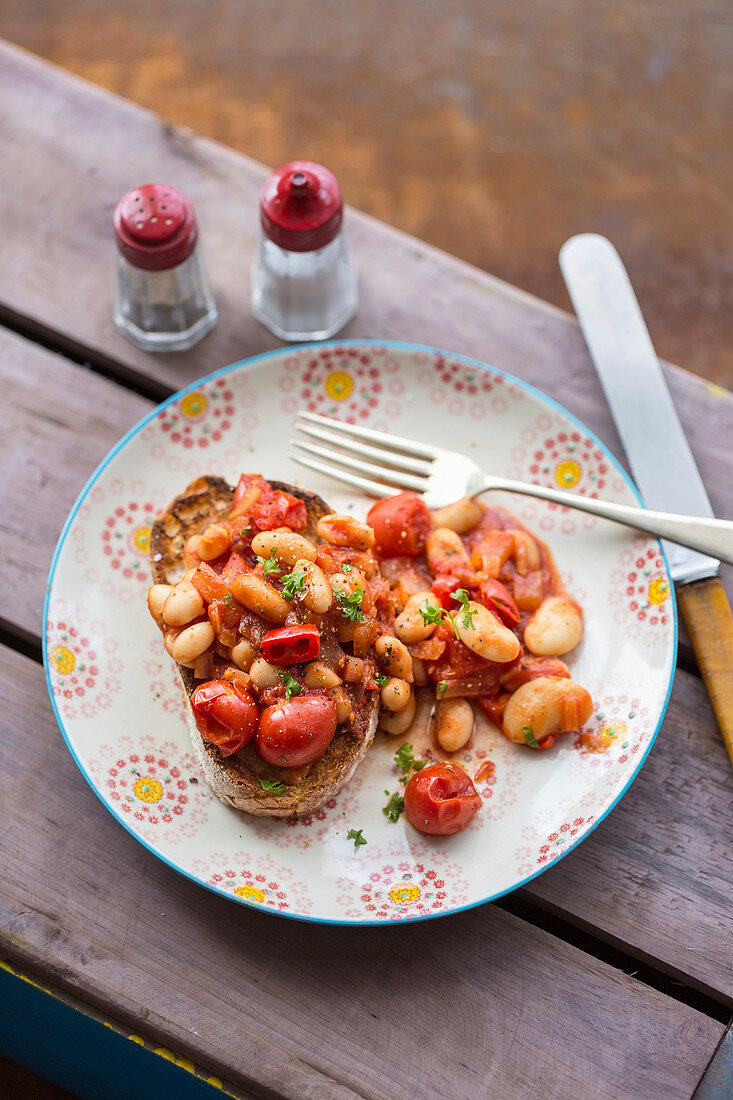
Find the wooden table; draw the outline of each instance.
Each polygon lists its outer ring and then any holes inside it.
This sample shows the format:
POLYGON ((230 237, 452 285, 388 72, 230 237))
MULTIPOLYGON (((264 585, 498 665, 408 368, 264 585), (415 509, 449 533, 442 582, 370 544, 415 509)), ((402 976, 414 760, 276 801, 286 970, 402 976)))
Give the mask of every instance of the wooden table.
MULTIPOLYGON (((691 1097, 705 1098, 732 1095, 729 1020, 733 994, 731 935, 731 772, 701 680, 684 645, 667 718, 641 775, 616 809, 580 847, 543 876, 503 900, 446 919, 401 927, 354 929, 303 924, 236 907, 172 872, 126 834, 96 800, 69 756, 50 711, 40 659, 41 609, 48 567, 59 529, 79 489, 108 448, 158 400, 204 373, 277 344, 249 315, 248 270, 257 234, 256 199, 264 168, 8 47, 0 47, 1 148, 0 366, 4 411, 0 590, 3 706, 0 746, 2 988, 15 997, 16 1013, 5 1015, 3 1052, 85 1095, 141 1097, 172 1073, 174 1096, 215 1094, 210 1080, 235 1096, 344 1098, 523 1097, 691 1097), (118 336, 111 319, 112 206, 128 187, 154 178, 172 182, 192 196, 221 310, 217 329, 188 354, 150 357, 118 336)), ((479 357, 541 387, 576 413, 619 454, 619 444, 575 320, 556 310, 352 210, 347 228, 361 278, 361 307, 345 335, 415 340, 479 357)), ((730 446, 733 398, 674 367, 665 368, 716 512, 733 516, 730 446)))

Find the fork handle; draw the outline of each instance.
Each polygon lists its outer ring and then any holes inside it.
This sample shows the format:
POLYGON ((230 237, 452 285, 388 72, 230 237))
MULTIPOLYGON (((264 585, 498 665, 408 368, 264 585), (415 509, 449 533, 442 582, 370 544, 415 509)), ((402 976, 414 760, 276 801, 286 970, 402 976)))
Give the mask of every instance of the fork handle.
POLYGON ((474 495, 489 490, 501 490, 535 497, 586 512, 634 528, 692 549, 733 565, 733 522, 714 518, 690 516, 649 510, 636 506, 632 506, 601 500, 528 483, 493 477, 487 479, 474 495))

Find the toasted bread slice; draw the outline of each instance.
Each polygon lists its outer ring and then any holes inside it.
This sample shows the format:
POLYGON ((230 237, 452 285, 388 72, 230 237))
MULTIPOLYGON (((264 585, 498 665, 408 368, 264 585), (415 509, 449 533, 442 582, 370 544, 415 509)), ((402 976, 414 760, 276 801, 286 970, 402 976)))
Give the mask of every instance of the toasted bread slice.
MULTIPOLYGON (((284 770, 264 761, 249 744, 236 754, 224 757, 216 746, 202 737, 197 729, 189 701, 198 684, 191 669, 178 665, 186 706, 191 738, 195 752, 209 786, 224 803, 254 815, 284 818, 311 813, 327 803, 350 779, 372 743, 377 724, 379 693, 344 683, 344 689, 351 694, 355 725, 349 729, 340 726, 324 755, 309 766, 306 774, 277 795, 264 789, 260 781, 282 781, 284 770)), ((175 584, 184 573, 183 552, 189 536, 202 532, 212 521, 229 515, 235 490, 219 477, 202 476, 190 484, 157 519, 153 526, 150 539, 152 575, 155 583, 175 584)), ((272 488, 286 492, 304 501, 309 522, 304 533, 314 542, 320 542, 316 530, 319 519, 332 511, 321 498, 285 483, 270 481, 272 488)))

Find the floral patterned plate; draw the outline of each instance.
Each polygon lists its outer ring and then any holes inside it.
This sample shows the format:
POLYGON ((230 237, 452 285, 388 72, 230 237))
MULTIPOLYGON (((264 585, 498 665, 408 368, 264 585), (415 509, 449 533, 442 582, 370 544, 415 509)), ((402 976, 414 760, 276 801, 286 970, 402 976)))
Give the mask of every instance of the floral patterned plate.
MULTIPOLYGON (((81 493, 62 532, 51 569, 45 620, 45 655, 49 688, 59 725, 78 767, 111 814, 157 857, 199 883, 238 902, 303 919, 358 924, 404 921, 454 913, 511 891, 568 852, 603 818, 627 789, 652 745, 667 704, 676 656, 676 614, 669 575, 658 543, 587 515, 518 496, 497 498, 551 546, 568 589, 586 609, 586 635, 569 661, 575 678, 592 692, 596 710, 583 732, 561 737, 553 749, 539 753, 511 744, 483 718, 461 759, 483 795, 483 807, 465 832, 449 838, 423 838, 401 818, 393 824, 381 809, 401 786, 393 755, 401 740, 378 733, 368 759, 340 795, 320 811, 295 823, 252 818, 224 806, 209 792, 192 753, 175 673, 146 607, 149 530, 156 512, 201 472, 236 479, 242 469, 307 486, 338 509, 364 516, 370 502, 317 475, 310 477, 284 457, 294 415, 301 407, 463 450, 492 472, 629 503, 639 499, 618 463, 583 425, 533 388, 470 359, 413 345, 349 341, 284 349, 226 368, 169 399, 127 434, 102 463, 81 493), (361 828, 367 843, 356 848, 346 832, 361 828)), ((411 736, 417 754, 443 756, 423 735, 411 736)))

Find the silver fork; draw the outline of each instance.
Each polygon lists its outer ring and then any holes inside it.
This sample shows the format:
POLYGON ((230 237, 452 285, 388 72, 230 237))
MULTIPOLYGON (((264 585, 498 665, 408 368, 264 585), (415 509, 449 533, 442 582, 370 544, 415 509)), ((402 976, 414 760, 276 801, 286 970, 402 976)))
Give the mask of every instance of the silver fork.
POLYGON ((288 455, 298 463, 356 488, 371 496, 386 497, 402 490, 411 490, 422 495, 430 508, 440 508, 464 496, 474 497, 488 490, 502 490, 539 498, 599 516, 677 543, 733 564, 733 522, 713 518, 689 516, 648 510, 486 474, 471 460, 456 452, 307 412, 299 412, 295 429, 319 444, 292 438, 288 455))

